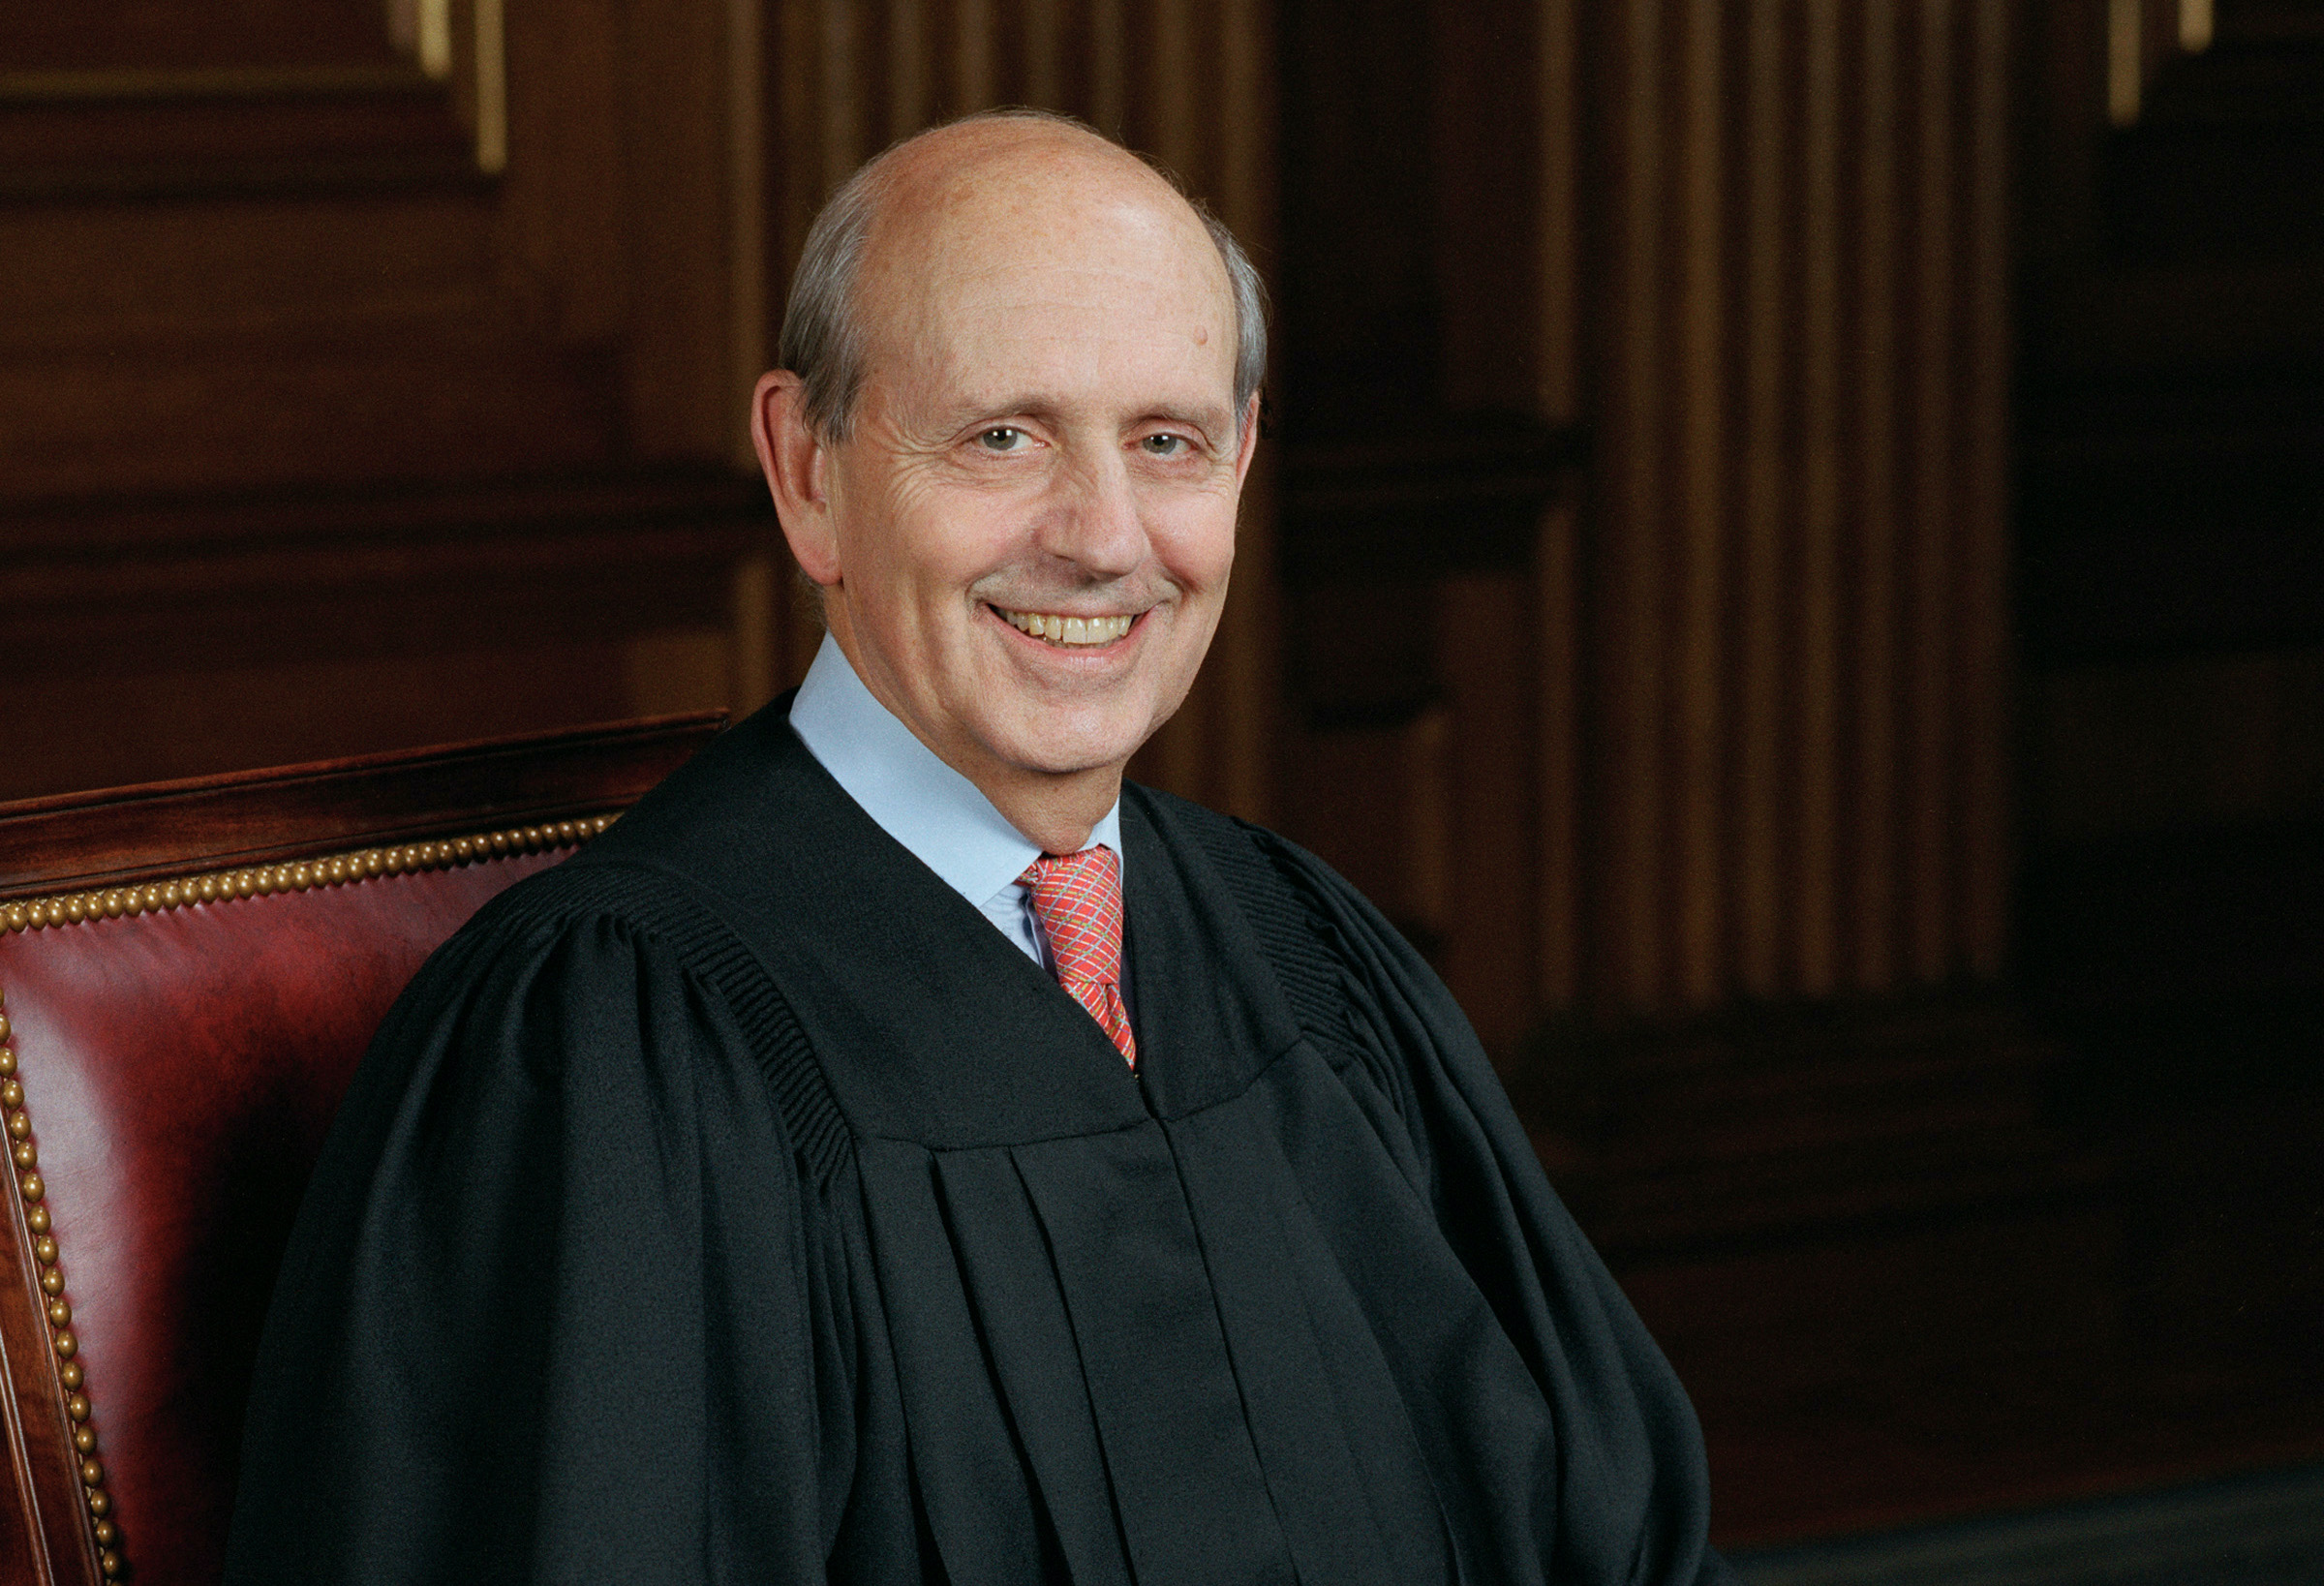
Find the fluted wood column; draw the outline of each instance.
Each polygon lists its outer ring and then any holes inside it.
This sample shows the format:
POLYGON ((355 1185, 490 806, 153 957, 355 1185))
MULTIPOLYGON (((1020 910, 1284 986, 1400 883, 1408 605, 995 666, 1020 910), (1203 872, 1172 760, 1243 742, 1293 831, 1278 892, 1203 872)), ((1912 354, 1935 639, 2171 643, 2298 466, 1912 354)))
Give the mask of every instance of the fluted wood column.
MULTIPOLYGON (((1029 105, 1079 115, 1164 164, 1226 221, 1263 265, 1271 258, 1273 203, 1272 15, 1259 0, 1168 0, 1134 7, 1121 0, 770 0, 773 278, 785 286, 811 218, 827 194, 864 159, 922 127, 994 105, 1029 105)), ((1208 662, 1184 707, 1141 756, 1132 774, 1219 808, 1262 819, 1271 804, 1269 772, 1277 679, 1270 473, 1265 448, 1245 497, 1234 585, 1208 662)), ((793 624, 786 660, 795 678, 817 641, 812 623, 793 624)), ((780 320, 782 290, 769 292, 770 320, 780 320)))
POLYGON ((1596 124, 1601 236, 1596 511, 1577 573, 1585 660, 1575 749, 1587 767, 1576 937, 1583 997, 1615 1010, 1673 1010, 1730 999, 1884 991, 1998 972, 2005 914, 2004 796, 2005 0, 1628 0, 1579 13, 1596 124))

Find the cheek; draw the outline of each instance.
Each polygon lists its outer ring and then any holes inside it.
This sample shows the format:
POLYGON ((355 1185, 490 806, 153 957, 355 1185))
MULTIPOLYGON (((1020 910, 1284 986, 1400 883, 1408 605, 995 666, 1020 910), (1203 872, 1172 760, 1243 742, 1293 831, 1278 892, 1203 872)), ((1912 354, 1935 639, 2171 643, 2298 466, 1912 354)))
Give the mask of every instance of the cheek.
POLYGON ((1179 502, 1158 516, 1154 526, 1153 542, 1156 553, 1173 581, 1190 594, 1216 593, 1226 585, 1235 553, 1237 507, 1234 498, 1179 502))
POLYGON ((858 513, 842 530, 842 569, 859 602, 888 609, 925 604, 933 591, 957 582, 958 518, 941 510, 929 491, 900 483, 883 491, 872 510, 858 513))
POLYGON ((999 492, 957 487, 945 483, 914 480, 900 484, 892 494, 888 521, 892 544, 887 548, 890 572, 916 587, 922 599, 933 595, 964 595, 980 580, 1020 559, 1027 512, 1023 503, 999 492))

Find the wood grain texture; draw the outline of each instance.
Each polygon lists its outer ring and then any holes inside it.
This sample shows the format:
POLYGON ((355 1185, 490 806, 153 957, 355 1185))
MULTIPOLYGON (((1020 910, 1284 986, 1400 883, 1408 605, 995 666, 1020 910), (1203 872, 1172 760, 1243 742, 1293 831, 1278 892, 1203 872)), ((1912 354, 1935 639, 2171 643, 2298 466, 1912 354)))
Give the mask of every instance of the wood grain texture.
POLYGON ((1673 978, 1684 999, 1697 1005, 1722 997, 1731 977, 1726 920, 1727 717, 1730 710, 1726 617, 1731 564, 1728 481, 1727 381, 1699 379, 1701 372, 1725 369, 1733 317, 1725 283, 1729 242, 1726 206, 1724 60, 1732 44, 1717 7, 1687 8, 1676 48, 1673 188, 1679 210, 1672 369, 1678 399, 1675 413, 1672 678, 1667 743, 1672 764, 1673 978))
POLYGON ((1844 915, 1851 949, 1841 970, 1850 989, 1885 990, 1897 984, 1897 745, 1904 702, 1897 687, 1899 655, 1897 484, 1903 446, 1897 415, 1898 348, 1904 326, 1898 220, 1899 66, 1895 0, 1864 0, 1856 22, 1862 90, 1857 118, 1856 272, 1858 304, 1853 377, 1854 563, 1848 639, 1852 705, 1849 750, 1854 774, 1847 802, 1847 867, 1850 880, 1844 915))
POLYGON ((1962 139, 1966 202, 1962 231, 1967 263, 1960 302, 1968 368, 1957 397, 1965 438, 1960 470, 1962 550, 1955 610, 1959 692, 1957 826, 1960 840, 1954 959, 1979 977, 1998 977, 2003 966, 2009 925, 2010 718, 2009 549, 2006 534, 2010 354, 2010 184, 2009 94, 2013 8, 2004 0, 1973 0, 1964 64, 1970 93, 1962 139))
POLYGON ((1917 143, 1907 151, 1913 168, 1914 298, 1910 324, 1907 476, 1903 560, 1904 685, 1902 945, 1906 975, 1923 984, 1942 979, 1952 957, 1947 939, 1951 912, 1943 884, 1953 806, 1948 789, 1955 725, 1943 705, 1954 592, 1946 581, 1954 503, 1952 450, 1964 417, 1954 396, 1960 364, 1955 334, 1964 317, 1958 297, 1963 203, 1957 185, 1961 158, 1951 134, 1955 99, 1962 76, 1958 46, 1959 8, 1948 0, 1924 0, 1917 8, 1917 143))
POLYGON ((1662 107, 1666 41, 1660 5, 1621 7, 1606 14, 1605 46, 1619 71, 1607 78, 1605 235, 1619 265, 1604 274, 1605 324, 1625 356, 1605 363, 1598 475, 1602 510, 1593 567, 1597 680, 1594 717, 1604 874, 1623 877, 1619 885, 1595 887, 1590 918, 1605 995, 1632 1006, 1658 1001, 1666 982, 1664 909, 1669 895, 1661 815, 1667 761, 1660 743, 1665 721, 1667 536, 1667 430, 1662 407, 1670 397, 1664 340, 1666 139, 1662 107))
POLYGON ((1716 1007, 1730 999, 1884 993, 1999 972, 2005 893, 2006 677, 2003 434, 2006 375, 2007 7, 1836 0, 1716 7, 1637 0, 1596 13, 1585 58, 1601 111, 1598 517, 1583 595, 1595 663, 1582 709, 1596 792, 1585 819, 1601 855, 1581 883, 1604 966, 1581 995, 1610 1013, 1716 1007))
POLYGON ((1800 547, 1791 616, 1798 637, 1796 751, 1791 808, 1799 902, 1789 929, 1789 986, 1812 998, 1838 991, 1839 689, 1841 686, 1838 625, 1841 486, 1840 254, 1842 249, 1839 181, 1841 147, 1841 0, 1809 0, 1800 56, 1785 72, 1803 91, 1803 126, 1799 142, 1803 213, 1795 247, 1802 282, 1798 330, 1802 342, 1799 420, 1804 437, 1796 465, 1802 473, 1800 547))
POLYGON ((1740 44, 1744 83, 1737 166, 1746 207, 1736 260, 1740 278, 1741 415, 1733 486, 1739 517, 1735 598, 1734 924, 1736 987, 1744 995, 1772 999, 1784 985, 1784 931, 1789 889, 1785 762, 1789 747, 1790 626, 1785 620, 1785 592, 1792 564, 1791 518, 1797 483, 1788 453, 1793 429, 1785 402, 1797 369, 1787 311, 1791 279, 1786 255, 1787 222, 1798 184, 1790 148, 1789 100, 1782 73, 1787 35, 1778 7, 1752 7, 1740 44))

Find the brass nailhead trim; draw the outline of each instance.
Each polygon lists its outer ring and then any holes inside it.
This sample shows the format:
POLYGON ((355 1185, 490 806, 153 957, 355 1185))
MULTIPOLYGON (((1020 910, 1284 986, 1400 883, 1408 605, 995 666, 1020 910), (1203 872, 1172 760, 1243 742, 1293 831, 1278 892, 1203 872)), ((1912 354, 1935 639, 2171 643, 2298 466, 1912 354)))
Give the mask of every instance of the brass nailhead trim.
POLYGON ((47 1297, 45 1308, 57 1367, 71 1441, 81 1461, 79 1469, 101 1572, 109 1580, 123 1570, 116 1526, 107 1518, 110 1510, 89 1401, 83 1392, 84 1371, 76 1358, 78 1344, 70 1327, 72 1317, 57 1242, 51 1235, 51 1217, 45 1203, 46 1187, 35 1167, 38 1157, 36 1143, 5 1015, 4 993, 0 993, 0 1109, 18 1174, 17 1190, 33 1254, 41 1269, 37 1285, 47 1297))
POLYGON ((357 850, 295 863, 205 872, 136 886, 54 895, 0 905, 0 926, 12 932, 120 918, 234 899, 304 891, 378 877, 452 868, 480 860, 570 847, 606 830, 617 816, 609 814, 420 843, 357 850))
MULTIPOLYGON (((118 918, 221 900, 303 891, 373 878, 452 868, 481 860, 570 847, 606 830, 616 817, 609 814, 436 841, 365 849, 290 864, 208 872, 148 884, 34 899, 0 906, 0 925, 11 932, 118 918)), ((98 1450, 98 1438, 71 1324, 72 1312, 38 1162, 38 1149, 0 991, 0 1119, 17 1174, 18 1198, 36 1260, 70 1434, 79 1466, 100 1571, 110 1581, 125 1570, 98 1450)))

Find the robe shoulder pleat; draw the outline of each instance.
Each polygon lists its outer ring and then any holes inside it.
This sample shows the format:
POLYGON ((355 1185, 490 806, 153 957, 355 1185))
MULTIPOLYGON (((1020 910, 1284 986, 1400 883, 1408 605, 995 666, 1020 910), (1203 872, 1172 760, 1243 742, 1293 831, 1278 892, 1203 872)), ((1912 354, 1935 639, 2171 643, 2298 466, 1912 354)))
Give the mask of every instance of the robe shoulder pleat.
POLYGON ((570 865, 503 896, 431 960, 390 1014, 334 1122, 277 1280, 246 1426, 227 1578, 239 1581, 503 1580, 674 1582, 816 1578, 843 1525, 860 1422, 851 1402, 862 1366, 847 1272, 848 1135, 794 1020, 752 958, 680 880, 638 869, 570 865))

